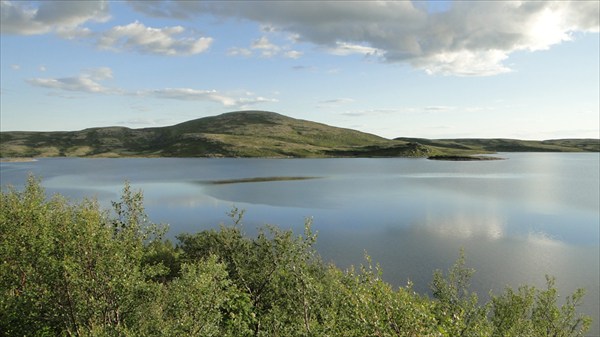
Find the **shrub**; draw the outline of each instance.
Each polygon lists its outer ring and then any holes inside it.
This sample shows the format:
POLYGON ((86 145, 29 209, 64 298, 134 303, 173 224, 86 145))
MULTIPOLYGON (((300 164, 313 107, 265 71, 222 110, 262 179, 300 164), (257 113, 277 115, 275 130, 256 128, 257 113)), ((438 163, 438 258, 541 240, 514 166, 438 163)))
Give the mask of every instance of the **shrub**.
POLYGON ((382 279, 382 270, 367 257, 365 265, 344 271, 334 266, 323 263, 313 247, 317 237, 307 220, 304 234, 299 236, 272 226, 264 226, 255 238, 244 235, 242 222, 243 211, 232 209, 233 225, 192 234, 180 234, 176 246, 161 238, 166 228, 150 223, 144 213, 142 192, 135 192, 126 184, 120 201, 112 203, 112 211, 103 211, 94 199, 71 202, 58 195, 48 198, 37 179, 30 177, 22 192, 10 187, 2 191, 0 205, 0 336, 178 336, 182 335, 215 336, 546 336, 570 337, 581 336, 589 329, 591 318, 575 312, 585 294, 581 289, 567 297, 562 307, 557 304, 558 293, 553 278, 548 277, 546 289, 524 286, 516 290, 509 289, 482 305, 468 286, 474 270, 466 267, 464 252, 446 274, 436 271, 431 285, 433 298, 414 293, 411 284, 395 289, 382 279))

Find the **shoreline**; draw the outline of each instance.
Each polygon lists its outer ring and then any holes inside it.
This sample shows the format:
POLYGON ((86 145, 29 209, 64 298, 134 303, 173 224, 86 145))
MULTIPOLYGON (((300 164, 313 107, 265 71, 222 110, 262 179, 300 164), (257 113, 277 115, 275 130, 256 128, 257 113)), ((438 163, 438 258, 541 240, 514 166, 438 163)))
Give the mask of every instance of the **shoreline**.
POLYGON ((0 158, 0 163, 3 162, 13 163, 24 162, 34 162, 38 160, 36 158, 22 157, 10 157, 8 158, 0 158))

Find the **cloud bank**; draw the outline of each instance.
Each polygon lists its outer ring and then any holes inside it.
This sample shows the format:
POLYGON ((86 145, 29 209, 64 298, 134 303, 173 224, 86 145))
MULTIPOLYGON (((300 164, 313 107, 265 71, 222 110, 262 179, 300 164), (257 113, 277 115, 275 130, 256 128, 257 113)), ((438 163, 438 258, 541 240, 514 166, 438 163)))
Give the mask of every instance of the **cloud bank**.
POLYGON ((445 11, 431 13, 416 3, 405 1, 309 2, 227 2, 164 1, 130 1, 131 8, 151 16, 185 19, 192 19, 201 15, 209 15, 254 21, 273 30, 278 30, 296 34, 298 41, 313 43, 334 54, 343 55, 359 53, 379 56, 384 62, 397 63, 407 63, 431 74, 474 75, 494 75, 510 71, 509 67, 503 63, 512 52, 544 50, 556 44, 572 39, 575 32, 599 32, 600 1, 456 1, 445 11))
MULTIPOLYGON (((386 63, 404 63, 431 74, 470 76, 494 75, 512 71, 506 62, 512 53, 519 51, 538 51, 575 38, 579 33, 600 32, 600 1, 453 1, 449 7, 430 12, 422 2, 398 1, 192 1, 163 0, 145 1, 131 0, 127 3, 137 12, 150 16, 181 20, 195 20, 202 17, 252 21, 260 25, 262 33, 284 32, 293 37, 292 43, 302 42, 317 45, 321 51, 340 56, 359 54, 374 57, 386 63)), ((138 21, 123 25, 118 25, 101 32, 92 31, 85 25, 91 22, 106 22, 111 18, 108 1, 54 1, 26 2, 1 0, 1 34, 33 35, 53 33, 65 38, 86 38, 101 49, 171 56, 200 54, 208 50, 214 40, 210 37, 204 37, 181 26, 149 27, 138 21)), ((277 46, 264 35, 244 48, 231 46, 228 51, 229 56, 249 56, 256 54, 266 58, 277 56, 297 58, 303 54, 289 46, 277 46)))

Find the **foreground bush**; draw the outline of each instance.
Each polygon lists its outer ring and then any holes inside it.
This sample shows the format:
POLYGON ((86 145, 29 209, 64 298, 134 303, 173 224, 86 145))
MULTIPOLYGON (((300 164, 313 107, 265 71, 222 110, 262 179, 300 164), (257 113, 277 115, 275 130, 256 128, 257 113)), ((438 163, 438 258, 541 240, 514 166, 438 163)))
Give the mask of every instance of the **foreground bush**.
POLYGON ((380 269, 367 258, 364 266, 344 271, 322 262, 313 247, 316 237, 307 221, 304 235, 298 236, 271 226, 264 227, 254 239, 244 235, 241 222, 243 213, 234 208, 231 214, 233 225, 194 234, 179 234, 177 247, 163 240, 164 228, 151 224, 145 216, 141 193, 133 192, 126 184, 121 200, 113 203, 112 211, 103 211, 94 200, 73 203, 58 195, 47 199, 39 181, 31 177, 22 192, 12 189, 2 191, 0 209, 0 334, 10 336, 479 336, 582 336, 589 327, 591 319, 575 312, 583 297, 583 290, 577 290, 561 307, 557 303, 558 294, 553 279, 549 277, 546 290, 525 286, 516 290, 510 289, 483 304, 468 289, 473 271, 466 267, 463 254, 446 275, 436 271, 431 287, 433 298, 416 294, 410 285, 396 289, 382 280, 380 269))

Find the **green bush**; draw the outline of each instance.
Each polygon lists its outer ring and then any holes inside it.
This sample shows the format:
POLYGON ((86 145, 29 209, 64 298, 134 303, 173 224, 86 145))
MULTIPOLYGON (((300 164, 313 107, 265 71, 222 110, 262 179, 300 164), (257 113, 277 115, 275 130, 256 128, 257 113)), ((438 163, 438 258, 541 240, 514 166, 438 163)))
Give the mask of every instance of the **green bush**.
POLYGON ((316 237, 308 220, 301 236, 270 226, 263 227, 254 239, 243 233, 243 211, 232 209, 233 225, 191 234, 180 234, 176 246, 162 238, 166 228, 150 223, 144 213, 142 192, 133 192, 127 183, 120 201, 114 202, 110 211, 102 210, 94 199, 71 202, 58 195, 47 198, 38 180, 31 176, 22 192, 10 187, 2 191, 0 209, 0 335, 13 336, 366 336, 548 336, 568 337, 581 336, 589 329, 591 318, 576 312, 585 292, 580 289, 568 297, 562 306, 557 304, 558 293, 553 278, 548 277, 546 289, 524 286, 516 290, 510 289, 482 304, 469 288, 469 282, 474 271, 466 267, 464 253, 446 275, 439 271, 434 273, 431 298, 415 293, 411 284, 395 289, 381 278, 382 271, 366 257, 365 265, 344 271, 322 261, 313 247, 316 237))

